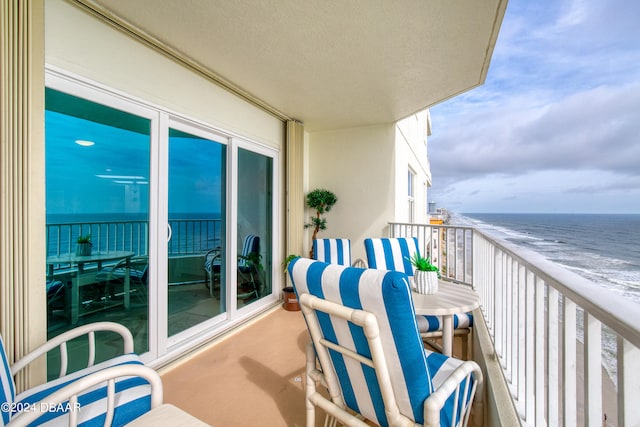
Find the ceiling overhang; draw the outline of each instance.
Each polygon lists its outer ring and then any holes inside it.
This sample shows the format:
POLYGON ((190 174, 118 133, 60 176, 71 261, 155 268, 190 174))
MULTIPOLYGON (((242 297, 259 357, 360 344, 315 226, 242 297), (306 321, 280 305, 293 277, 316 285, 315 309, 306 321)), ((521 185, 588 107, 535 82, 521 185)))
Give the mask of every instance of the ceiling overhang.
POLYGON ((309 132, 394 122, 482 84, 486 77, 491 57, 506 7, 507 0, 470 1, 413 0, 383 1, 358 0, 352 1, 331 0, 317 1, 282 0, 234 1, 192 0, 188 2, 169 0, 75 0, 114 22, 120 22, 154 43, 165 47, 237 92, 288 118, 302 121, 309 132))

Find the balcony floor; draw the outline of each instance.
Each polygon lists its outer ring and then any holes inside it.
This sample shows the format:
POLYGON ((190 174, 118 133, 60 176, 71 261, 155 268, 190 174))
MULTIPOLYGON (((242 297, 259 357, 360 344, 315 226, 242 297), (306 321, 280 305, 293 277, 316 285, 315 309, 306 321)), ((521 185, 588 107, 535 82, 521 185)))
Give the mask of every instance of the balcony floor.
MULTIPOLYGON (((305 426, 304 388, 303 384, 305 357, 304 351, 309 338, 301 312, 290 312, 279 308, 264 317, 170 370, 162 374, 164 386, 164 401, 176 405, 212 426, 247 426, 251 425, 288 426, 305 426)), ((316 425, 322 425, 324 417, 317 415, 316 425)))

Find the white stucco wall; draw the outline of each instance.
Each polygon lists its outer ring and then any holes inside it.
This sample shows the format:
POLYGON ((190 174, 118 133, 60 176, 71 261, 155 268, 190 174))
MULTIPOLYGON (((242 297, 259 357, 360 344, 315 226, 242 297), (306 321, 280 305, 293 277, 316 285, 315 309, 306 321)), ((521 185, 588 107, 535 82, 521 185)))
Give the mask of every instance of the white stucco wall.
POLYGON ((161 54, 149 48, 94 17, 63 0, 46 0, 45 5, 45 62, 49 64, 178 113, 230 132, 235 133, 279 149, 284 138, 284 127, 282 121, 236 96, 161 54))
MULTIPOLYGON (((395 135, 394 124, 380 126, 357 128, 327 132, 312 133, 308 135, 309 183, 307 191, 319 188, 325 188, 337 194, 338 201, 334 207, 326 216, 328 223, 327 230, 320 233, 320 237, 351 238, 352 258, 365 258, 363 239, 369 237, 379 237, 388 235, 387 223, 394 219, 395 163, 394 139, 395 135)), ((307 236, 306 248, 310 248, 310 231, 307 236)))
POLYGON ((427 187, 431 186, 431 177, 430 166, 427 154, 427 144, 429 117, 428 109, 400 121, 396 125, 395 130, 396 168, 395 217, 396 221, 405 222, 409 221, 408 202, 408 171, 409 167, 415 173, 414 190, 414 223, 428 223, 427 206, 427 187))

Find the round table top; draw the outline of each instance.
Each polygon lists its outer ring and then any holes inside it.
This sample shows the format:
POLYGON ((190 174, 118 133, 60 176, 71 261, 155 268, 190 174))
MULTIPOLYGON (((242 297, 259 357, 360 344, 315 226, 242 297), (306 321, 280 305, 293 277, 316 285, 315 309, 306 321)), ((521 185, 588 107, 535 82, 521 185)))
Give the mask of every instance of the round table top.
POLYGON ((480 301, 478 294, 470 287, 465 285, 457 284, 440 280, 438 284, 438 292, 434 294, 422 294, 412 291, 414 307, 417 314, 430 315, 446 315, 469 312, 479 307, 480 301))

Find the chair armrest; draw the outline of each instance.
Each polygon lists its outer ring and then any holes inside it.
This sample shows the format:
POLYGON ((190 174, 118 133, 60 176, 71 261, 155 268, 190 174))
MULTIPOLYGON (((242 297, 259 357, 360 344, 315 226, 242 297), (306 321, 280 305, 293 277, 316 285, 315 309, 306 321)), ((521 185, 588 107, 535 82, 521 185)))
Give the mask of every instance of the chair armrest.
POLYGON ((77 327, 53 338, 35 349, 14 363, 11 368, 12 375, 14 376, 21 370, 38 358, 44 355, 56 347, 60 347, 60 362, 61 364, 60 377, 66 375, 67 364, 68 358, 66 344, 69 341, 80 336, 89 335, 89 355, 88 366, 92 366, 95 361, 95 332, 101 332, 108 331, 116 333, 120 335, 124 342, 124 349, 123 354, 133 353, 134 347, 133 337, 129 329, 123 325, 112 322, 96 322, 89 324, 77 327))
POLYGON ((424 426, 440 426, 440 412, 447 400, 457 389, 465 379, 469 378, 468 386, 471 393, 469 407, 463 406, 462 413, 457 415, 460 417, 467 417, 470 409, 470 404, 478 387, 483 382, 483 376, 480 367, 474 361, 467 361, 458 366, 440 386, 440 387, 431 394, 424 402, 424 426), (473 381, 470 380, 473 373, 473 381))
MULTIPOLYGON (((141 365, 126 364, 112 367, 90 374, 71 383, 46 397, 46 400, 29 406, 27 410, 16 414, 6 426, 11 427, 20 427, 28 425, 53 408, 62 406, 66 407, 68 402, 70 420, 68 425, 76 426, 80 407, 78 401, 78 396, 84 392, 100 384, 107 382, 107 390, 108 394, 105 411, 107 420, 111 419, 114 413, 115 379, 125 377, 138 377, 147 381, 151 388, 151 409, 161 406, 163 399, 163 391, 161 378, 157 372, 151 368, 141 365)), ((104 425, 111 425, 110 420, 104 425)))

